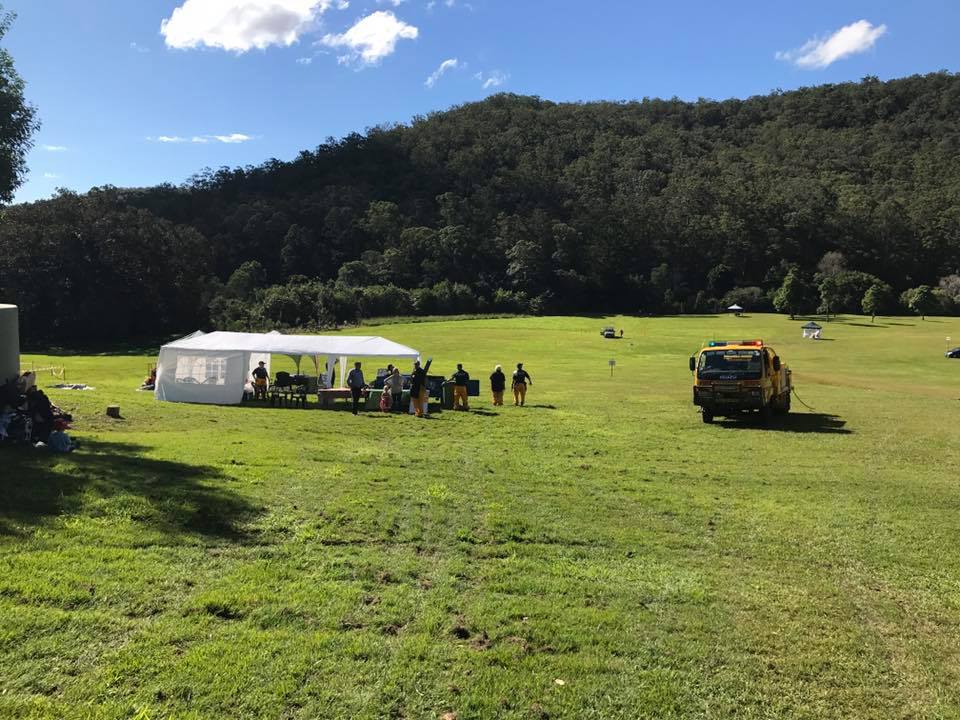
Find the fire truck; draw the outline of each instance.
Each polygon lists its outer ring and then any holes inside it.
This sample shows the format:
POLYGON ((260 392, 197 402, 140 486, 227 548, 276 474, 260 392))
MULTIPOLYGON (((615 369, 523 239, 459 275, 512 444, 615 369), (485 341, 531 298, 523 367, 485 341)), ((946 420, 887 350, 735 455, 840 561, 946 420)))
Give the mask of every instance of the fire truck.
POLYGON ((775 414, 789 413, 792 389, 791 372, 781 361, 775 350, 760 339, 735 341, 711 341, 689 360, 690 371, 694 374, 693 403, 701 408, 703 423, 712 423, 716 416, 729 416, 748 411, 756 411, 766 423, 775 414))

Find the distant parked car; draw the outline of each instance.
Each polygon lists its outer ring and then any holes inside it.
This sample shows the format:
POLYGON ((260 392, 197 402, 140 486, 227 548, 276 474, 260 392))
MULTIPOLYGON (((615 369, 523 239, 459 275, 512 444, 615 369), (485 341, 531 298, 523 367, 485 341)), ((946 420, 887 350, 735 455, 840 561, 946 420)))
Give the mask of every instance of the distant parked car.
POLYGON ((614 327, 604 327, 601 332, 601 335, 605 338, 616 338, 616 333, 614 327))
POLYGON ((956 347, 949 350, 944 354, 946 358, 956 359, 960 359, 960 347, 956 347))

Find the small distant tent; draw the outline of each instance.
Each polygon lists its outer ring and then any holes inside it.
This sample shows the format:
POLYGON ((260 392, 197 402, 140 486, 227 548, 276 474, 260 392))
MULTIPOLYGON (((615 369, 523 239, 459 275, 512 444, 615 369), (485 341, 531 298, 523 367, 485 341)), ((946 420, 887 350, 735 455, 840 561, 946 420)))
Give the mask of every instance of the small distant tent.
POLYGON ((805 338, 820 339, 820 335, 822 331, 822 326, 815 322, 811 321, 802 326, 802 337, 805 338))
POLYGON ((162 401, 216 404, 240 404, 252 371, 262 360, 269 370, 271 354, 290 356, 299 366, 304 357, 312 360, 318 375, 324 375, 327 386, 332 385, 335 362, 340 362, 340 385, 344 384, 348 358, 385 357, 397 359, 417 359, 421 356, 417 350, 378 336, 345 336, 285 335, 278 333, 197 332, 161 347, 158 360, 155 397, 162 401))
POLYGON ((728 310, 733 312, 737 315, 739 315, 743 311, 743 307, 742 307, 737 304, 733 304, 727 308, 728 310))

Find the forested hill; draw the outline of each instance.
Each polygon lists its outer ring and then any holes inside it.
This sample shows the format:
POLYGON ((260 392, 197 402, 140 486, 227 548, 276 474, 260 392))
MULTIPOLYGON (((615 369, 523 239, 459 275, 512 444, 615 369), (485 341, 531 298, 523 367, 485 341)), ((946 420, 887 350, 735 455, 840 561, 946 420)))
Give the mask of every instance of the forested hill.
POLYGON ((510 310, 547 313, 586 311, 694 312, 713 309, 722 300, 743 299, 756 308, 768 307, 791 267, 804 304, 858 311, 864 289, 886 282, 891 305, 900 291, 945 279, 937 296, 943 305, 959 297, 960 250, 960 75, 945 72, 885 82, 872 79, 724 102, 664 100, 568 104, 506 94, 416 119, 409 125, 381 128, 326 143, 290 162, 203 172, 184 185, 125 190, 108 187, 8 208, 0 225, 0 299, 22 305, 27 335, 62 339, 189 330, 199 326, 242 327, 327 325, 365 315, 510 310), (822 290, 829 277, 842 288, 822 290))

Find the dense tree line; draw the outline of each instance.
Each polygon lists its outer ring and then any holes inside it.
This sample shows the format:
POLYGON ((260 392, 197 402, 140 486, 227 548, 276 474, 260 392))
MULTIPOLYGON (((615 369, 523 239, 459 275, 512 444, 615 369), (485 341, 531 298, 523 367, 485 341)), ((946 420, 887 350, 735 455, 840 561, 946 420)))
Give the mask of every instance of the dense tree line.
POLYGON ((10 208, 0 229, 0 295, 22 304, 30 335, 85 336, 189 329, 206 324, 237 327, 322 326, 371 315, 500 311, 547 313, 594 311, 705 312, 734 301, 754 310, 780 308, 787 312, 890 312, 905 305, 913 311, 953 311, 960 277, 960 76, 944 72, 885 82, 873 78, 739 100, 684 102, 677 99, 563 104, 507 94, 322 144, 289 162, 271 160, 259 166, 204 171, 183 185, 124 190, 108 188, 10 208))

